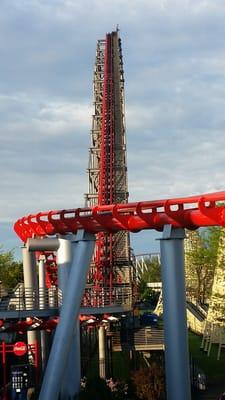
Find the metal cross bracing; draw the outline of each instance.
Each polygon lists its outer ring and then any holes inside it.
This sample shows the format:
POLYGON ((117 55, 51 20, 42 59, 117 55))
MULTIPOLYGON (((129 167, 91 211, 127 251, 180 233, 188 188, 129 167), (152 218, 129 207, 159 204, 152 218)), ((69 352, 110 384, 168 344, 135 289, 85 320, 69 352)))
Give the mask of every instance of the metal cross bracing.
MULTIPOLYGON (((127 203, 128 199, 126 150, 125 133, 124 104, 124 80, 121 42, 117 31, 107 34, 105 40, 99 40, 97 43, 96 60, 94 74, 94 105, 95 109, 92 121, 92 128, 91 133, 92 141, 92 145, 89 151, 89 164, 88 168, 89 180, 89 192, 86 196, 86 206, 104 205, 115 203, 127 203)), ((129 232, 119 232, 115 234, 102 232, 97 235, 95 254, 90 270, 89 279, 96 287, 109 287, 110 293, 114 284, 124 283, 129 285, 131 280, 130 267, 131 265, 129 232)))

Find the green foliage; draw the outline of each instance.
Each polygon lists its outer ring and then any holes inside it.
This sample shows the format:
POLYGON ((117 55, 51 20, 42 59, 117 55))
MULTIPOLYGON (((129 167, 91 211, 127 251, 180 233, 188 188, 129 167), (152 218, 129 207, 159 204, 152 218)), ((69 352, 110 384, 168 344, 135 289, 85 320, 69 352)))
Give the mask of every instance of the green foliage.
POLYGON ((209 227, 200 235, 197 231, 190 234, 192 240, 195 239, 195 246, 190 250, 186 252, 186 264, 187 272, 188 276, 192 278, 188 283, 189 289, 194 295, 198 301, 204 303, 210 294, 217 260, 217 254, 219 242, 220 233, 222 228, 218 227, 209 227))
POLYGON ((8 288, 12 288, 16 286, 16 284, 23 281, 23 272, 22 263, 14 260, 14 256, 13 251, 3 252, 0 248, 0 280, 5 287, 8 288))
POLYGON ((204 233, 202 237, 204 247, 206 248, 206 254, 208 262, 209 262, 215 266, 217 261, 217 255, 219 243, 220 238, 222 229, 221 227, 213 226, 207 229, 204 233))
POLYGON ((154 290, 148 287, 147 287, 145 282, 140 282, 138 290, 139 290, 139 300, 142 302, 148 302, 152 304, 150 305, 156 305, 157 302, 159 297, 159 293, 154 291, 154 290))
POLYGON ((140 300, 143 301, 153 300, 154 302, 155 293, 152 289, 147 287, 147 283, 154 282, 161 282, 160 264, 157 257, 151 259, 145 258, 144 261, 146 268, 141 275, 138 287, 139 295, 140 300))
POLYGON ((165 381, 164 372, 161 366, 154 362, 147 368, 142 368, 137 371, 133 372, 132 376, 132 380, 134 384, 136 389, 136 393, 139 399, 146 400, 158 400, 164 394, 165 390, 165 381))
POLYGON ((208 382, 220 383, 224 383, 225 359, 225 355, 222 350, 220 360, 217 360, 218 345, 213 345, 210 353, 210 357, 207 357, 207 352, 203 352, 200 348, 202 337, 193 333, 194 332, 189 332, 189 348, 192 356, 196 364, 203 370, 207 377, 208 382))
POLYGON ((161 281, 160 264, 158 258, 159 257, 154 257, 151 259, 147 258, 144 258, 144 262, 147 268, 142 274, 140 279, 146 282, 159 282, 161 281))
POLYGON ((128 385, 125 381, 115 380, 111 378, 105 380, 98 377, 90 379, 84 377, 81 381, 81 390, 76 400, 84 400, 88 399, 95 400, 124 400, 127 398, 128 390, 128 385))

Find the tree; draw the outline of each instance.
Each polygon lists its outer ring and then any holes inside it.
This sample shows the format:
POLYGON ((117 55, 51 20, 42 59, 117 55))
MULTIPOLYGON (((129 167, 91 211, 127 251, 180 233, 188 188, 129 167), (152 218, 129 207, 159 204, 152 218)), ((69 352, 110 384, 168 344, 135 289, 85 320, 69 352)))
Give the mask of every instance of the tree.
POLYGON ((147 257, 143 259, 143 261, 144 269, 142 273, 140 273, 139 278, 139 283, 138 288, 140 300, 157 300, 155 299, 159 297, 158 296, 151 288, 147 287, 147 283, 156 282, 161 282, 160 264, 159 261, 158 257, 148 258, 147 257))
MULTIPOLYGON (((224 285, 225 279, 225 267, 224 269, 225 261, 225 229, 222 228, 220 233, 219 244, 217 254, 217 259, 212 288, 208 312, 207 316, 207 320, 216 324, 216 325, 220 325, 225 326, 225 289, 224 285)), ((216 242, 215 245, 216 248, 216 242)))
POLYGON ((213 280, 217 259, 217 254, 221 229, 220 227, 210 227, 200 233, 199 231, 189 232, 187 234, 187 241, 185 245, 186 250, 185 253, 186 278, 187 284, 187 291, 195 297, 200 303, 205 303, 211 292, 213 280))
POLYGON ((16 286, 16 284, 23 281, 23 272, 22 263, 14 260, 14 256, 13 251, 3 252, 1 247, 0 252, 0 280, 4 286, 4 287, 8 288, 12 288, 16 286))
POLYGON ((160 282, 161 280, 160 264, 159 259, 158 257, 153 257, 151 258, 145 257, 144 260, 145 269, 141 275, 141 279, 147 282, 160 282))
POLYGON ((136 393, 139 399, 146 400, 157 400, 161 398, 165 391, 165 383, 164 370, 157 363, 153 362, 148 368, 142 368, 137 371, 133 372, 132 377, 132 381, 134 382, 136 389, 136 393))

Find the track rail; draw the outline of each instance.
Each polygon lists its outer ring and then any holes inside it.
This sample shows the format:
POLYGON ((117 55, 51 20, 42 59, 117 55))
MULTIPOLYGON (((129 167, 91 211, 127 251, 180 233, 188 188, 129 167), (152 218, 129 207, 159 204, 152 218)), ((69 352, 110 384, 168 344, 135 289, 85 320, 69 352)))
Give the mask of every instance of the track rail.
POLYGON ((26 242, 27 238, 49 236, 58 234, 75 233, 80 229, 84 229, 89 232, 95 233, 102 232, 114 233, 122 230, 126 230, 132 232, 137 232, 146 229, 154 229, 159 231, 163 230, 164 225, 169 224, 176 228, 183 227, 181 228, 196 229, 200 227, 217 225, 225 227, 225 191, 189 197, 183 198, 168 199, 122 204, 117 204, 97 206, 90 208, 82 208, 63 210, 55 210, 28 215, 18 220, 13 227, 15 231, 22 241, 26 242))
MULTIPOLYGON (((112 34, 107 34, 105 42, 104 76, 103 87, 102 114, 101 140, 100 151, 100 170, 99 177, 98 200, 99 205, 111 204, 115 202, 114 183, 114 145, 115 141, 114 122, 114 92, 113 69, 113 61, 112 34)), ((95 272, 93 276, 96 285, 103 283, 106 278, 105 276, 108 271, 110 287, 113 279, 112 272, 112 267, 114 263, 113 244, 113 236, 104 232, 99 232, 96 237, 95 258, 94 256, 95 268, 95 272)))

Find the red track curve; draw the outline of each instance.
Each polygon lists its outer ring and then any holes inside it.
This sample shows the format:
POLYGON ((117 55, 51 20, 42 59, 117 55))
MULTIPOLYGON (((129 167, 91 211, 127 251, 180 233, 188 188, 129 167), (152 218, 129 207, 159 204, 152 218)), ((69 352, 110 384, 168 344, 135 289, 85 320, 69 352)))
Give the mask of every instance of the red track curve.
POLYGON ((122 230, 127 230, 133 232, 137 232, 144 229, 153 229, 161 231, 165 224, 170 224, 176 228, 182 227, 183 228, 195 229, 199 227, 217 225, 225 227, 225 191, 189 197, 183 198, 146 201, 133 203, 97 206, 92 208, 83 208, 53 211, 41 212, 35 214, 31 214, 18 220, 14 226, 14 230, 24 243, 28 238, 37 237, 43 237, 57 234, 76 233, 78 229, 84 229, 89 232, 95 233, 102 232, 108 232, 113 233, 122 230))

